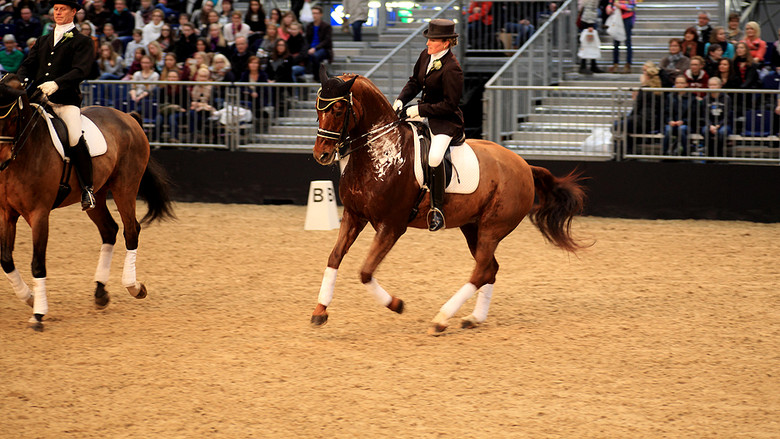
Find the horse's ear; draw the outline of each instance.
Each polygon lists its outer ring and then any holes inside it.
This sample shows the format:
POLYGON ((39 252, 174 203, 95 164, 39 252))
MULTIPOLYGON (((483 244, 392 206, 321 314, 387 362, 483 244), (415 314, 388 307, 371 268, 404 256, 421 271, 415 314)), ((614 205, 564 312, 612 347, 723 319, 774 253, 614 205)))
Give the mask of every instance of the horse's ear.
POLYGON ((351 88, 359 75, 355 75, 352 79, 346 82, 345 86, 346 90, 351 90, 351 88))
POLYGON ((329 79, 327 73, 327 69, 324 63, 320 65, 320 70, 319 75, 321 82, 322 85, 325 85, 325 82, 329 79))

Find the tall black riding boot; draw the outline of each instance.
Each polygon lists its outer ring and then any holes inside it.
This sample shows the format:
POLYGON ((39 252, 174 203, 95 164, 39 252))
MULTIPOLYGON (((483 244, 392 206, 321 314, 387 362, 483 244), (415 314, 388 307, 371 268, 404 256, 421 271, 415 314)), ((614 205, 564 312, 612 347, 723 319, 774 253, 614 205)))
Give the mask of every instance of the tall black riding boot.
POLYGON ((442 211, 445 186, 445 176, 444 165, 443 163, 436 167, 428 167, 429 174, 428 185, 430 191, 431 207, 428 213, 427 218, 429 231, 436 231, 445 227, 445 219, 442 211))
POLYGON ((76 146, 71 147, 70 156, 76 172, 82 191, 81 206, 84 211, 89 210, 95 207, 95 198, 93 192, 93 177, 92 160, 87 147, 85 139, 81 136, 76 146))

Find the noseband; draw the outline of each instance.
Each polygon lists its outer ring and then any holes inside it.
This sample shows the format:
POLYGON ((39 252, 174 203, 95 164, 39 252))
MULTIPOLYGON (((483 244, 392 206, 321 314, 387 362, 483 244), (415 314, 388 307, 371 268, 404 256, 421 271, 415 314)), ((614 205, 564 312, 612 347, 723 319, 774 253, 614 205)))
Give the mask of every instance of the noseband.
POLYGON ((318 112, 328 110, 335 102, 343 101, 347 104, 347 109, 342 127, 341 132, 337 132, 318 128, 317 137, 321 137, 327 139, 336 141, 337 154, 336 160, 346 157, 353 152, 367 145, 373 140, 381 135, 385 134, 388 130, 402 122, 401 120, 397 120, 369 131, 355 138, 351 138, 348 134, 348 128, 350 116, 357 121, 353 106, 352 91, 345 95, 332 98, 322 98, 321 93, 322 89, 320 88, 317 94, 317 99, 315 107, 318 112), (368 137, 366 141, 352 148, 351 144, 368 137), (373 137, 369 137, 377 133, 380 133, 373 137))

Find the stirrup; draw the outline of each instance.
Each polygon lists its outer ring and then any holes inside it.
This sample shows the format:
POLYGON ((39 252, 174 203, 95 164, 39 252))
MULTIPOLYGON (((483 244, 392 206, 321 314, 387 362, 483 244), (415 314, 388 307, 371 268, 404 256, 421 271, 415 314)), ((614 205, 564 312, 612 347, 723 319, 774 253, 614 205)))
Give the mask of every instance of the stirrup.
POLYGON ((428 230, 434 232, 446 227, 444 216, 442 212, 438 208, 434 207, 429 210, 426 218, 428 225, 428 230))
POLYGON ((96 207, 96 203, 92 187, 85 187, 82 191, 82 196, 81 203, 82 211, 87 211, 92 209, 96 207))

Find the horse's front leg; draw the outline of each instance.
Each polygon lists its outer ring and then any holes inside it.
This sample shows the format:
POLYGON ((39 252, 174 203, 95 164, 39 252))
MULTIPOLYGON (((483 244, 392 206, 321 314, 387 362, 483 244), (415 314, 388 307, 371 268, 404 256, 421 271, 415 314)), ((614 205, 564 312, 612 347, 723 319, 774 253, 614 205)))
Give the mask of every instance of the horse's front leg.
POLYGON ((332 300, 334 291, 338 268, 344 257, 367 223, 366 220, 359 218, 348 210, 346 208, 343 214, 337 241, 329 257, 327 266, 324 273, 321 286, 318 297, 318 303, 312 315, 311 320, 312 325, 317 326, 321 326, 327 322, 328 315, 326 310, 332 300))
POLYGON ((34 281, 33 291, 34 301, 33 307, 34 319, 31 319, 32 326, 35 331, 43 331, 43 318, 48 312, 48 306, 46 290, 46 253, 48 240, 49 224, 49 210, 44 211, 34 212, 29 219, 30 225, 32 229, 33 255, 31 267, 34 281))
POLYGON ((361 281, 365 286, 370 294, 373 295, 379 304, 385 306, 391 310, 400 314, 404 309, 404 302, 400 299, 391 295, 385 290, 380 285, 373 275, 378 266, 389 252, 400 237, 406 230, 405 225, 401 226, 394 225, 390 226, 386 224, 380 224, 377 228, 377 232, 361 271, 361 281))
POLYGON ((4 212, 0 218, 0 263, 6 276, 10 282, 15 293, 19 299, 26 303, 31 307, 33 306, 33 294, 27 284, 23 281, 19 272, 16 268, 13 259, 13 252, 15 244, 16 228, 19 215, 4 212))

